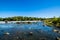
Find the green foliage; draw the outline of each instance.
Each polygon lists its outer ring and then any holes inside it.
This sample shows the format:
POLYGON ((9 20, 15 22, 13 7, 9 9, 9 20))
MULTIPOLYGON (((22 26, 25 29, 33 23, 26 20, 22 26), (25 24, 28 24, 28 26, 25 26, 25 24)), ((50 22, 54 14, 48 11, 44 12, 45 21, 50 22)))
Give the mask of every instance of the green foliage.
POLYGON ((37 20, 41 20, 41 18, 32 17, 28 17, 18 16, 14 16, 16 17, 12 17, 4 18, 0 18, 0 21, 6 21, 4 20, 11 21, 30 21, 37 20))
POLYGON ((47 25, 51 26, 50 25, 57 27, 60 27, 60 17, 57 18, 55 17, 47 19, 44 20, 44 21, 47 25))
POLYGON ((2 19, 4 18, 0 18, 0 21, 4 20, 2 19))

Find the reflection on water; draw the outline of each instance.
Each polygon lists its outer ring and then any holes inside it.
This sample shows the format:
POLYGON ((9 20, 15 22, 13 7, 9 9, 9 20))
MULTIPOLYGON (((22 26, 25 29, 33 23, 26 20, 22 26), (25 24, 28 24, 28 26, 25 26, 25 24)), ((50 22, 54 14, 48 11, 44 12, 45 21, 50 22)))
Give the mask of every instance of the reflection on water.
POLYGON ((26 24, 11 24, 13 23, 9 24, 0 24, 0 40, 56 40, 57 37, 60 37, 60 34, 55 32, 53 32, 54 27, 53 29, 53 27, 49 27, 45 25, 44 27, 42 22, 36 22, 38 23, 26 24))

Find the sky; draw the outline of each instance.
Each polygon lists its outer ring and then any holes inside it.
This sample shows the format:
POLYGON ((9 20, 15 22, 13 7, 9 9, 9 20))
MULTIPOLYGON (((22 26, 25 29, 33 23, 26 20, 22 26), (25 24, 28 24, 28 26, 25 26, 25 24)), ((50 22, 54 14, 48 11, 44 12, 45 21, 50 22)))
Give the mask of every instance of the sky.
POLYGON ((0 17, 7 17, 18 16, 22 16, 35 17, 55 17, 53 16, 59 17, 60 15, 60 0, 0 0, 0 17))

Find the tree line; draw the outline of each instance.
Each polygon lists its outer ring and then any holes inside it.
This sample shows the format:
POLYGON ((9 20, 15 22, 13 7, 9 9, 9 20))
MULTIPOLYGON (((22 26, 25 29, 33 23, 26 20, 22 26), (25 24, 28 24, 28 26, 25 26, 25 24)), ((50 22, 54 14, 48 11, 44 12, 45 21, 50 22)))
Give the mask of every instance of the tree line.
POLYGON ((43 18, 33 17, 27 17, 19 16, 15 16, 13 17, 1 18, 0 17, 0 21, 39 21, 39 20, 44 22, 46 25, 53 26, 60 27, 60 17, 47 18, 43 18))
POLYGON ((0 18, 0 21, 6 21, 4 20, 11 21, 31 21, 38 20, 42 20, 42 18, 32 17, 26 17, 20 16, 16 16, 14 17, 10 17, 4 18, 0 18))

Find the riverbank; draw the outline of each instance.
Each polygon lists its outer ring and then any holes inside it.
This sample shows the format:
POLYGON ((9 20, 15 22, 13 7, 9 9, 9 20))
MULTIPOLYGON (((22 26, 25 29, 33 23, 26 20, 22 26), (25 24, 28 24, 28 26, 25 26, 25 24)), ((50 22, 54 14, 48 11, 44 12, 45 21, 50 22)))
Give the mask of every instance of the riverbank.
POLYGON ((55 27, 60 28, 60 21, 51 19, 52 20, 48 19, 50 20, 44 20, 44 24, 48 25, 46 26, 51 26, 55 27))
MULTIPOLYGON (((12 23, 23 22, 42 22, 40 21, 7 21, 7 23, 12 23)), ((0 21, 0 23, 5 23, 5 21, 0 21)))

